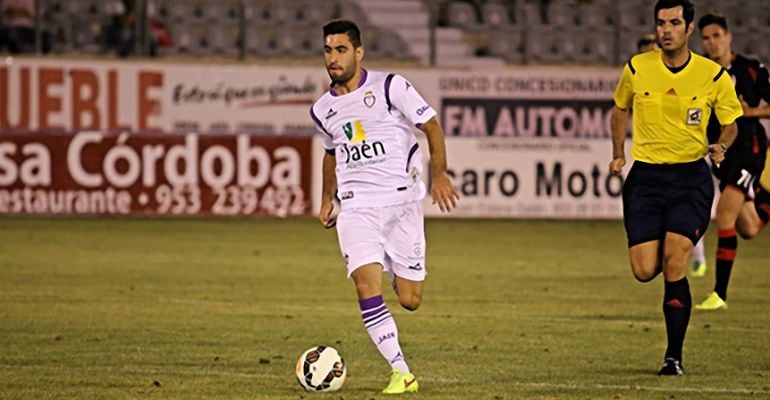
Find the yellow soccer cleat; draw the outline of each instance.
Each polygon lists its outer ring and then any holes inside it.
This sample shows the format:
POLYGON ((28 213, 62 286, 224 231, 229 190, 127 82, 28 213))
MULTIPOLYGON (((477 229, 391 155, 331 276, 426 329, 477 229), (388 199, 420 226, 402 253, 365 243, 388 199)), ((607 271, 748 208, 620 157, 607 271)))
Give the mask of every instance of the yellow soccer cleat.
POLYGON ((707 269, 707 265, 705 261, 703 262, 693 262, 690 273, 691 276, 696 277, 704 277, 707 269))
POLYGON ((390 382, 386 388, 381 392, 385 394, 396 394, 417 392, 419 386, 414 375, 410 373, 402 373, 396 369, 393 369, 390 382))
POLYGON ((712 310, 727 309, 727 303, 719 297, 719 296, 716 292, 712 292, 702 303, 695 306, 695 310, 712 310))

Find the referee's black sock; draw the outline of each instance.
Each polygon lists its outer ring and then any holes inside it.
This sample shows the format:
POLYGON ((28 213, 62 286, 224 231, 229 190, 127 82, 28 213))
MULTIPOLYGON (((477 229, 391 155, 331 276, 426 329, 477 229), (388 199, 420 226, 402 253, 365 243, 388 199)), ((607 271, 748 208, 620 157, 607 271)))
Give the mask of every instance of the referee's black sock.
POLYGON ((688 280, 686 277, 674 282, 666 281, 663 307, 663 311, 665 318, 668 343, 665 358, 670 357, 680 361, 682 360, 682 349, 684 340, 690 317, 692 304, 688 280))

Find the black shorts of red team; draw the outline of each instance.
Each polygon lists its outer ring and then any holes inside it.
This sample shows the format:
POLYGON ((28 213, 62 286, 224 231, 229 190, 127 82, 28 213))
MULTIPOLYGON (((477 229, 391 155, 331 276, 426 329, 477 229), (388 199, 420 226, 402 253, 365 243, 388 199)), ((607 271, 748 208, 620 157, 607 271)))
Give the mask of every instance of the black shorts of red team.
POLYGON ((703 158, 694 162, 673 164, 651 164, 638 161, 634 162, 624 184, 622 197, 623 201, 625 227, 627 234, 629 247, 653 240, 664 240, 666 232, 677 233, 690 239, 693 244, 697 243, 707 229, 711 213, 711 207, 714 196, 713 182, 708 164, 703 158))
POLYGON ((765 165, 767 150, 767 137, 762 126, 758 124, 740 127, 738 137, 725 154, 725 158, 719 165, 713 164, 714 175, 719 179, 719 187, 722 192, 728 185, 736 187, 748 197, 751 189, 757 183, 765 165))
MULTIPOLYGON (((720 181, 720 191, 729 185, 737 187, 748 196, 751 186, 757 184, 765 163, 767 144, 767 137, 765 131, 758 118, 741 117, 736 120, 738 131, 738 136, 725 155, 725 159, 718 167, 714 166, 714 174, 720 181)), ((770 83, 768 71, 764 65, 757 60, 733 53, 730 67, 727 71, 734 83, 736 92, 750 107, 758 107, 761 101, 770 102, 770 83)), ((712 112, 707 129, 709 143, 716 143, 721 133, 721 126, 712 112)))

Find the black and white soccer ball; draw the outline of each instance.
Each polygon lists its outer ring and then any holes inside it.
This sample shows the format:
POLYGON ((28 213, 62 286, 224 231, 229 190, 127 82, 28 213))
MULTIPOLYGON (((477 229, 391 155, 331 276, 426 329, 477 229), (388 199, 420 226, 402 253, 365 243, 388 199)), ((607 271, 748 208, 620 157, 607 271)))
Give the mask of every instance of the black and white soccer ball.
POLYGON ((296 369, 296 373, 299 384, 307 391, 328 392, 339 390, 342 386, 346 378, 346 366, 344 361, 336 349, 328 346, 318 346, 309 349, 300 356, 297 362, 296 369))

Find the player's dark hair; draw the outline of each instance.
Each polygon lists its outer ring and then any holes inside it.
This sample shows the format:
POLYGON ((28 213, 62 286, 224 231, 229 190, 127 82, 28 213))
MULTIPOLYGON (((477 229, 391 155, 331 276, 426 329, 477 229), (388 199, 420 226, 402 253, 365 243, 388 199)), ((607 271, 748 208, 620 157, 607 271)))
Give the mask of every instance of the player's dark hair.
POLYGON ((674 8, 679 6, 683 6, 683 15, 686 25, 688 25, 693 22, 695 13, 694 11, 694 7, 689 0, 658 0, 655 6, 654 11, 654 20, 657 21, 658 15, 659 10, 663 9, 667 9, 674 8))
POLYGON ((347 20, 337 19, 339 20, 333 20, 327 23, 323 28, 324 39, 325 38, 330 35, 337 34, 347 34, 354 48, 361 47, 362 43, 360 30, 354 22, 347 20))
POLYGON ((726 18, 722 15, 717 13, 708 13, 699 19, 698 28, 701 30, 708 25, 715 24, 721 27, 725 31, 729 31, 726 18))
POLYGON ((641 37, 637 43, 637 50, 640 51, 645 46, 655 43, 657 43, 657 39, 655 35, 655 34, 648 33, 641 36, 641 37))

